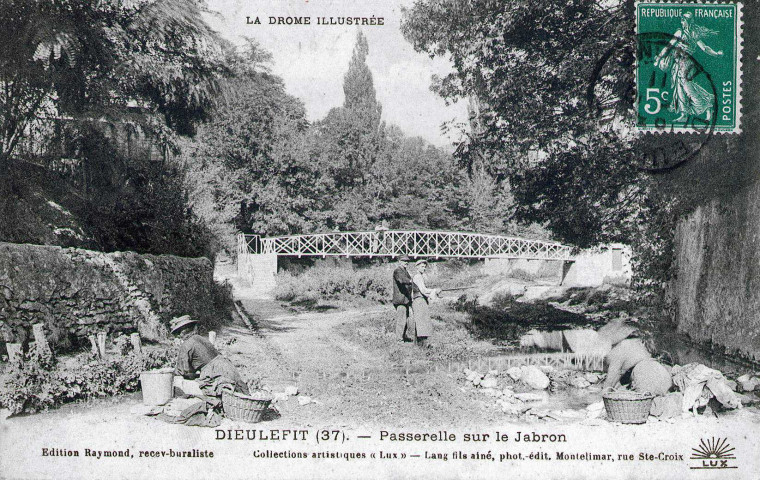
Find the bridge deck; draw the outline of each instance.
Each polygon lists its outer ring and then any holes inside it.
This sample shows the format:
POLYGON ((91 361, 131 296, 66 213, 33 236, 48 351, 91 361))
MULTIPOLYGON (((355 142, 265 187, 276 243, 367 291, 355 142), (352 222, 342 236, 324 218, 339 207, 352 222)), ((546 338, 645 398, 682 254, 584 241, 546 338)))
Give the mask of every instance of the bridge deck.
POLYGON ((238 235, 238 253, 243 255, 252 254, 270 254, 299 256, 379 256, 394 257, 405 255, 420 258, 472 258, 476 259, 491 258, 535 259, 550 260, 571 260, 572 247, 555 242, 485 234, 460 232, 430 231, 387 230, 383 231, 323 233, 263 238, 256 235, 238 235))

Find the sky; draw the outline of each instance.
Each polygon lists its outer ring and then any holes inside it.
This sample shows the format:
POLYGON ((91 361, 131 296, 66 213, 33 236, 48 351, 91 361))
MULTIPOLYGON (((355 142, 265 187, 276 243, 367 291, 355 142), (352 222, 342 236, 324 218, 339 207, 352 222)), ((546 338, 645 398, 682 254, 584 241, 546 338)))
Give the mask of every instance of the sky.
POLYGON ((361 27, 369 43, 368 65, 372 73, 378 100, 383 106, 383 121, 399 126, 408 136, 419 136, 433 144, 451 150, 451 143, 458 138, 456 133, 446 134, 441 133, 441 124, 447 121, 465 122, 467 118, 466 104, 463 100, 447 107, 442 98, 429 90, 433 73, 443 76, 452 70, 447 59, 431 59, 425 54, 416 53, 412 47, 403 37, 400 30, 401 6, 411 6, 414 0, 208 0, 209 8, 219 13, 209 18, 209 23, 231 41, 241 43, 241 37, 253 38, 273 55, 272 73, 283 78, 287 91, 304 102, 309 120, 322 119, 330 109, 343 104, 343 77, 347 71, 357 33, 357 26, 316 25, 317 17, 359 16, 364 17, 383 17, 385 25, 361 27), (269 25, 269 17, 311 17, 312 25, 269 25), (246 17, 259 18, 261 25, 246 24, 246 17))

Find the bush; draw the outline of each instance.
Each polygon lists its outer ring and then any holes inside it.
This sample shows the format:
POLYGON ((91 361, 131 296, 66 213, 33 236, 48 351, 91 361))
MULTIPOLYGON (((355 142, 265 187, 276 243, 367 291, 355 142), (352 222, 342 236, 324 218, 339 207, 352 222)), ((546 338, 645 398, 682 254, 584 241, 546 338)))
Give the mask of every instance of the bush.
POLYGON ((100 360, 94 358, 89 354, 81 354, 65 364, 59 363, 51 356, 39 353, 34 349, 25 355, 21 361, 11 364, 0 377, 0 407, 8 409, 13 414, 38 412, 73 401, 112 396, 124 393, 137 391, 139 387, 139 376, 142 371, 174 365, 177 350, 170 348, 146 351, 140 355, 116 356, 100 360))
POLYGON ((312 302, 322 299, 345 300, 352 300, 360 297, 371 301, 383 303, 390 301, 392 281, 392 270, 386 266, 377 266, 356 269, 346 266, 317 266, 297 275, 286 272, 278 275, 274 294, 276 299, 291 302, 312 302))
POLYGON ((482 267, 480 263, 473 263, 457 259, 452 259, 441 262, 431 262, 430 267, 425 276, 426 286, 434 288, 448 288, 468 286, 474 285, 487 276, 482 273, 482 267))
POLYGON ((538 274, 532 273, 520 268, 514 268, 508 275, 508 277, 528 282, 536 280, 538 278, 538 274))

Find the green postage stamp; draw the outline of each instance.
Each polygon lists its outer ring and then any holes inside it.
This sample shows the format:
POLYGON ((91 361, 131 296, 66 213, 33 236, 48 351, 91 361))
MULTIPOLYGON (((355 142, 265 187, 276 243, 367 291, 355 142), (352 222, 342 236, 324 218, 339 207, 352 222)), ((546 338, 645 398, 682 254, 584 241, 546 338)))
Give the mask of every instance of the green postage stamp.
POLYGON ((637 51, 636 66, 636 85, 637 127, 638 131, 669 133, 739 133, 741 106, 741 54, 742 38, 741 3, 706 3, 690 2, 676 3, 654 2, 636 2, 637 51))

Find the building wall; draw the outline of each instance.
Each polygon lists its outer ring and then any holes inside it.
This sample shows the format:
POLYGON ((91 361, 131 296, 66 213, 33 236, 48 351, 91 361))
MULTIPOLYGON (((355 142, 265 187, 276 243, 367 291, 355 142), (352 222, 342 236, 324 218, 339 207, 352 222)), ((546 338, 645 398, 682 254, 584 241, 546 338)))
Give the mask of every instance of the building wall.
POLYGON ((139 331, 144 338, 157 340, 165 337, 169 319, 179 315, 189 314, 201 320, 209 320, 213 313, 214 297, 213 270, 210 260, 203 258, 184 258, 168 255, 142 255, 131 252, 105 253, 81 249, 23 244, 0 243, 0 329, 5 341, 23 342, 31 337, 31 325, 43 321, 48 336, 53 345, 65 346, 75 337, 85 337, 98 331, 117 332, 139 331))

